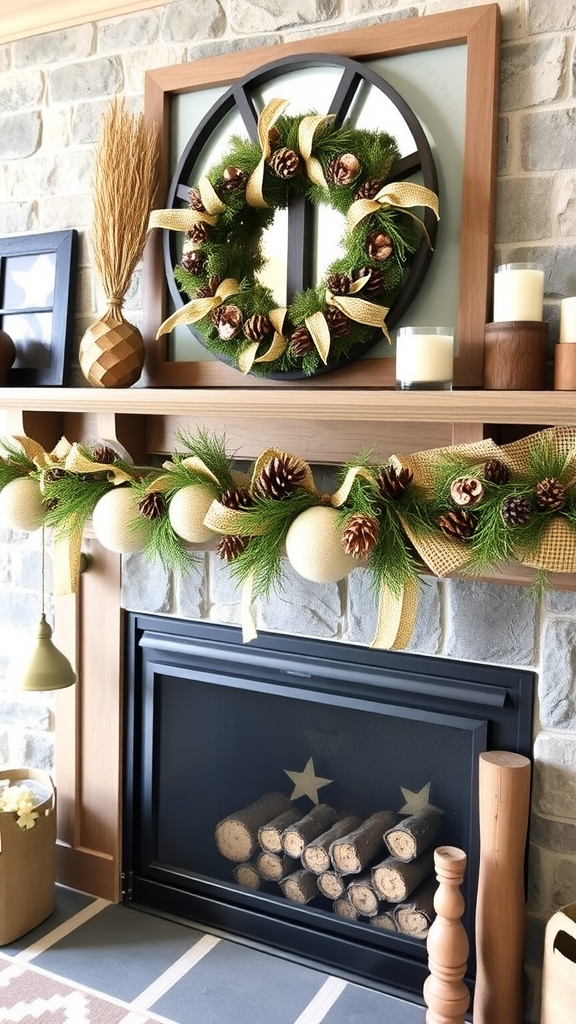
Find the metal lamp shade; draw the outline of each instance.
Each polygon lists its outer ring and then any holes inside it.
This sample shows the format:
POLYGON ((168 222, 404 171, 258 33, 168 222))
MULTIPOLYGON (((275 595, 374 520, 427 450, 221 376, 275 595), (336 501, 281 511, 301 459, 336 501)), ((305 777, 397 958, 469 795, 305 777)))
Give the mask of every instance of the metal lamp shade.
POLYGON ((21 690, 30 691, 45 691, 61 689, 73 685, 76 681, 76 675, 69 661, 65 656, 52 642, 52 630, 45 617, 42 613, 37 632, 37 641, 29 658, 20 663, 18 667, 14 666, 12 674, 15 683, 21 690))

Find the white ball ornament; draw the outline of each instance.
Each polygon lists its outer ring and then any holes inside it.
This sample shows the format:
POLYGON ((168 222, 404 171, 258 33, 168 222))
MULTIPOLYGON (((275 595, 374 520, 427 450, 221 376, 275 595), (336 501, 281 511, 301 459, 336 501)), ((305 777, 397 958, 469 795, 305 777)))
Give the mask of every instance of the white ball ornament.
POLYGON ((289 562, 298 574, 311 582, 322 583, 336 582, 346 577, 357 564, 353 558, 345 553, 342 546, 342 530, 339 513, 336 509, 326 506, 317 506, 309 509, 299 515, 290 526, 286 538, 286 551, 289 562))
POLYGON ((175 533, 183 540, 189 543, 204 543, 218 535, 212 530, 204 525, 204 519, 214 499, 214 489, 201 484, 191 484, 178 489, 170 500, 168 511, 169 521, 175 533))
POLYGON ((108 550, 122 554, 134 553, 144 549, 150 528, 150 522, 138 513, 139 498, 136 492, 129 487, 119 486, 107 492, 97 503, 92 514, 93 531, 98 541, 108 550))
POLYGON ((15 530, 33 532, 41 527, 44 515, 44 509, 39 482, 29 477, 21 477, 8 482, 0 491, 0 521, 4 526, 15 530))

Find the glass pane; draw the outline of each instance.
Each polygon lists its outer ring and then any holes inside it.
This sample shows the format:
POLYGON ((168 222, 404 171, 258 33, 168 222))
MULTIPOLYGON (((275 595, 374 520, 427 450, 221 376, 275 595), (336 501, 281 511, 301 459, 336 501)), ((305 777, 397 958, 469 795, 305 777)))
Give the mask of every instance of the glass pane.
POLYGON ((56 252, 7 257, 4 264, 5 277, 2 304, 5 309, 23 309, 31 307, 45 307, 52 306, 54 302, 54 295, 56 256, 56 252))
POLYGON ((51 354, 52 312, 47 313, 8 315, 2 317, 2 327, 10 336, 13 340, 16 348, 16 357, 12 368, 48 369, 51 364, 51 354))

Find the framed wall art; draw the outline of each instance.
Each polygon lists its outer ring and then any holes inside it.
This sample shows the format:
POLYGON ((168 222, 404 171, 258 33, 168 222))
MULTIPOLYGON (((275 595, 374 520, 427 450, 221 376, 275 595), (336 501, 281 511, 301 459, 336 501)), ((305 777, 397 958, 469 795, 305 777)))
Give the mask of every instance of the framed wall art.
MULTIPOLYGON (((422 204, 415 201, 403 224, 418 220, 423 232, 403 268, 403 278, 387 303, 387 326, 393 342, 395 325, 437 323, 456 328, 455 387, 482 387, 484 331, 491 295, 499 55, 499 8, 494 5, 387 23, 287 44, 219 56, 146 73, 146 114, 161 125, 162 201, 169 211, 190 210, 192 193, 207 176, 228 203, 227 157, 242 155, 242 145, 262 146, 264 164, 270 167, 275 153, 265 152, 269 111, 284 103, 277 122, 286 137, 310 117, 332 115, 332 125, 352 128, 350 147, 361 151, 371 135, 389 133, 398 147, 386 178, 385 190, 400 181, 421 188, 422 204), (439 201, 439 224, 430 207, 425 196, 435 192, 439 201)), ((158 229, 152 230, 144 261, 144 334, 147 350, 144 383, 150 386, 247 386, 385 387, 394 385, 393 347, 352 323, 355 346, 334 343, 328 359, 308 361, 315 369, 302 371, 302 359, 293 373, 286 354, 276 361, 270 340, 244 333, 241 360, 228 342, 229 324, 224 324, 222 346, 208 318, 206 331, 185 316, 197 293, 175 278, 189 233, 158 229), (271 363, 271 367, 241 364, 248 348, 255 363, 271 363)), ((289 317, 315 289, 323 294, 326 275, 344 268, 353 284, 360 272, 358 251, 347 270, 348 251, 342 245, 343 216, 318 204, 310 219, 291 199, 281 203, 263 237, 264 270, 256 275, 256 290, 265 285, 289 317)), ((192 283, 202 297, 207 284, 196 269, 194 252, 192 283)), ((251 286, 240 247, 237 265, 244 289, 251 286)), ((229 259, 226 278, 228 282, 236 265, 229 259)))
POLYGON ((59 386, 65 383, 67 356, 73 328, 72 320, 76 269, 77 232, 73 229, 32 235, 12 236, 0 239, 0 326, 13 340, 17 355, 8 374, 8 386, 59 386))

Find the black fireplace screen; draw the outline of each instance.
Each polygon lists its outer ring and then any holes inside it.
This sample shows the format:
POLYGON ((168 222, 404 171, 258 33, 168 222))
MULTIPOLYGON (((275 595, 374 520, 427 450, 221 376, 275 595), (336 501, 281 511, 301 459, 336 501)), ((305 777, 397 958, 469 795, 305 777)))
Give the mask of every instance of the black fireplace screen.
MULTIPOLYGON (((425 937, 433 914, 433 848, 445 844, 462 847, 468 854, 465 924, 471 939, 478 870, 477 764, 479 752, 491 748, 530 752, 532 673, 269 635, 244 648, 235 629, 132 614, 128 617, 125 864, 131 900, 245 937, 404 992, 420 992, 426 969, 425 937)), ((469 982, 473 981, 474 957, 472 948, 469 982)))

